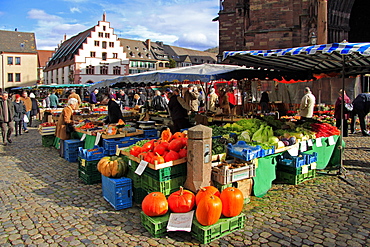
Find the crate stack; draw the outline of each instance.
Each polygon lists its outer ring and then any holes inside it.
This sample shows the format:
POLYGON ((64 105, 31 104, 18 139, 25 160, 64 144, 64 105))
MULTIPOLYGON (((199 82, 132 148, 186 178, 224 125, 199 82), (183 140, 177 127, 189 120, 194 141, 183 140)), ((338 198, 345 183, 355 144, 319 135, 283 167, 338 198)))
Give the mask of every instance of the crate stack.
POLYGON ((109 178, 101 175, 102 185, 102 193, 105 200, 110 203, 115 210, 119 210, 132 207, 133 202, 132 193, 133 195, 132 188, 132 179, 124 177, 120 178, 109 178))
POLYGON ((52 147, 54 143, 55 135, 53 134, 51 135, 42 135, 42 145, 45 147, 52 147))
POLYGON ((83 147, 84 143, 85 142, 78 140, 80 139, 72 139, 68 140, 64 140, 64 143, 63 156, 67 161, 72 162, 76 162, 78 161, 79 147, 83 147))
POLYGON ((278 160, 276 174, 277 180, 285 183, 290 184, 296 185, 313 178, 315 178, 316 174, 316 169, 317 153, 313 152, 312 154, 302 153, 297 156, 292 156, 287 153, 280 156, 278 160))
POLYGON ((125 156, 124 157, 125 161, 128 164, 129 168, 127 176, 128 178, 132 179, 133 189, 133 201, 139 205, 148 193, 155 192, 162 192, 166 196, 170 195, 171 193, 176 191, 185 183, 187 170, 186 163, 171 166, 156 170, 146 167, 144 171, 141 175, 136 174, 135 172, 139 164, 125 156))
POLYGON ((112 156, 116 154, 116 149, 118 145, 118 148, 127 147, 139 141, 145 139, 141 137, 134 137, 136 136, 132 137, 115 138, 109 139, 103 139, 103 147, 105 151, 105 155, 110 156, 112 156))
POLYGON ((95 148, 89 149, 84 149, 81 147, 79 147, 79 155, 78 159, 79 165, 78 175, 81 180, 86 184, 93 184, 100 183, 101 181, 101 175, 99 171, 97 169, 97 165, 100 159, 105 156, 104 153, 104 148, 97 146, 93 147, 95 148))

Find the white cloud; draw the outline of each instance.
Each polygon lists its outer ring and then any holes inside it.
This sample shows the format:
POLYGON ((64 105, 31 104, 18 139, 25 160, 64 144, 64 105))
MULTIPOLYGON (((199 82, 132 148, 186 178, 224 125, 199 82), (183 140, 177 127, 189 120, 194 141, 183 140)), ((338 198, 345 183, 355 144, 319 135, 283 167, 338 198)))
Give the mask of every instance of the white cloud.
POLYGON ((44 10, 36 9, 31 9, 28 13, 28 18, 32 19, 43 20, 50 21, 54 21, 61 20, 62 18, 58 16, 54 15, 50 15, 45 12, 44 10))
POLYGON ((71 9, 70 7, 70 12, 73 13, 77 13, 75 12, 81 13, 80 9, 76 7, 72 7, 71 9))

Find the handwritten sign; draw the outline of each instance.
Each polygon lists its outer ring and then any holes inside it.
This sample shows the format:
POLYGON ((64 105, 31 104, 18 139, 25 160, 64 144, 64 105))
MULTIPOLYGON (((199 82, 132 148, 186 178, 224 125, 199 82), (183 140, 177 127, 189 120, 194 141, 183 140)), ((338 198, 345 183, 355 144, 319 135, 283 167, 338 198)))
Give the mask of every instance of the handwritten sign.
POLYGON ((194 212, 194 210, 191 211, 186 213, 171 213, 169 219, 167 226, 167 231, 183 231, 190 232, 191 230, 192 223, 194 212))

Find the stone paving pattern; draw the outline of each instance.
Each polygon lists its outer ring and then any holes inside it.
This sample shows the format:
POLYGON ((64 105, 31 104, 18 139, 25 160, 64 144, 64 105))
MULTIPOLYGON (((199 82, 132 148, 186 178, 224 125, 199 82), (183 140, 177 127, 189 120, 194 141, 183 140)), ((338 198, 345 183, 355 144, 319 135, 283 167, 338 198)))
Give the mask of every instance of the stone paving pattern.
MULTIPOLYGON (((102 197, 101 184, 93 185, 86 185, 77 178, 78 164, 69 162, 59 156, 56 149, 43 147, 41 143, 41 137, 35 128, 30 128, 30 133, 14 138, 11 145, 0 147, 1 164, 0 183, 0 246, 189 246, 201 244, 188 233, 170 233, 167 237, 153 238, 140 224, 140 209, 137 205, 132 208, 116 211, 102 197)), ((245 208, 247 219, 244 229, 234 232, 209 244, 213 246, 370 246, 370 181, 370 137, 363 137, 359 135, 353 135, 345 139, 346 145, 344 165, 349 172, 344 180, 339 175, 322 175, 296 186, 276 183, 263 198, 252 197, 250 202, 245 208)))

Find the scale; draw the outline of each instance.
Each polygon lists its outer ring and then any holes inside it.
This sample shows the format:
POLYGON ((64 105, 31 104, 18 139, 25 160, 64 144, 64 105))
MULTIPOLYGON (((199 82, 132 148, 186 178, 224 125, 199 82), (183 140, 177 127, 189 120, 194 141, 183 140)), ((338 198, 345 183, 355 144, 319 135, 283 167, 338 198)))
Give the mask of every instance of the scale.
POLYGON ((151 129, 155 128, 155 121, 137 121, 138 127, 138 128, 143 129, 151 129))

